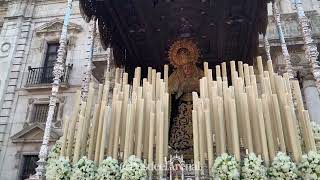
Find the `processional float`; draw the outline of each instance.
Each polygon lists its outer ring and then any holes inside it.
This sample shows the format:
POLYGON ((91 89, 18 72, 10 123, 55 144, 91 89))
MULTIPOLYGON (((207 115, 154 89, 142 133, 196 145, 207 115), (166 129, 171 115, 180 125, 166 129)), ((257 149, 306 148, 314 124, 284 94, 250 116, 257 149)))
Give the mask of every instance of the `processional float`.
MULTIPOLYGON (((264 71, 262 59, 258 56, 256 73, 254 67, 240 62, 230 61, 231 74, 228 79, 226 62, 216 66, 216 79, 212 77, 213 70, 208 68, 208 63, 204 63, 204 76, 200 81, 200 94, 193 92, 193 139, 194 145, 193 150, 194 154, 193 159, 195 170, 201 172, 202 167, 212 167, 216 156, 226 153, 233 154, 237 160, 249 153, 261 155, 266 165, 270 163, 278 152, 285 152, 293 156, 294 161, 299 162, 303 152, 315 151, 316 147, 307 110, 305 110, 298 81, 290 79, 287 74, 281 75, 274 73, 271 61, 267 61, 267 71, 264 71)), ((81 103, 81 92, 77 93, 74 109, 71 118, 65 120, 64 131, 61 155, 67 157, 75 164, 82 156, 86 156, 98 164, 108 155, 120 161, 125 161, 131 155, 135 155, 143 160, 147 164, 152 165, 164 165, 168 156, 168 145, 170 101, 168 90, 168 66, 164 65, 164 77, 154 69, 148 67, 148 77, 141 79, 141 67, 136 68, 132 85, 128 84, 128 73, 121 74, 119 67, 115 71, 115 83, 114 88, 110 90, 110 72, 105 73, 106 82, 96 87, 91 81, 87 101, 81 103)))

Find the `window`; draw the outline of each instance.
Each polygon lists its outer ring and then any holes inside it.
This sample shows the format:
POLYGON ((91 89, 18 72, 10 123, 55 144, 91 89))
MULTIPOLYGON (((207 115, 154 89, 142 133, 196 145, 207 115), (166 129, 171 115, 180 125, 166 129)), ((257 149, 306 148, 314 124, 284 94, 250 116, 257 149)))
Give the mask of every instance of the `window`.
POLYGON ((53 67, 55 63, 57 58, 57 54, 58 54, 57 52, 59 48, 59 43, 49 43, 47 49, 45 62, 44 60, 44 67, 53 67))
MULTIPOLYGON (((47 115, 49 110, 49 104, 34 104, 33 113, 33 118, 30 120, 34 123, 38 122, 39 123, 45 123, 47 119, 47 115)), ((53 122, 56 122, 57 118, 58 111, 59 107, 59 104, 57 104, 53 118, 53 122)))
POLYGON ((42 71, 41 75, 42 74, 41 78, 40 83, 51 83, 54 77, 53 76, 53 68, 55 64, 57 57, 57 52, 59 47, 59 43, 49 43, 47 48, 46 57, 43 66, 42 71))
POLYGON ((31 176, 29 175, 34 175, 36 173, 35 170, 36 166, 37 168, 37 164, 36 164, 38 160, 39 160, 38 155, 23 155, 23 159, 21 171, 21 175, 19 179, 23 180, 26 179, 27 179, 31 176))

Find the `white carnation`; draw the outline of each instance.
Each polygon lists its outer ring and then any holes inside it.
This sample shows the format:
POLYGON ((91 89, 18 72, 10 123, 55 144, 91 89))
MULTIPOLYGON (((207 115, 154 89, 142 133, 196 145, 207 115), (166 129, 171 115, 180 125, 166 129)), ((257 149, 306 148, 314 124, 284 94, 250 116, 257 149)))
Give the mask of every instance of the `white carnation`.
POLYGON ((49 162, 54 159, 58 159, 60 156, 61 149, 62 145, 61 139, 59 139, 52 147, 48 155, 48 158, 47 163, 51 163, 49 162))
POLYGON ((274 159, 269 169, 268 174, 270 179, 284 179, 291 180, 296 179, 298 178, 297 173, 298 173, 296 165, 292 162, 290 157, 285 154, 286 153, 279 152, 275 158, 274 159))
POLYGON ((298 166, 299 172, 301 177, 312 180, 315 179, 320 179, 320 154, 316 152, 311 151, 307 154, 302 156, 302 159, 298 166))
POLYGON ((58 158, 60 159, 51 159, 50 163, 49 161, 46 168, 46 179, 49 180, 66 180, 70 179, 70 175, 72 170, 69 160, 68 160, 63 157, 58 158))
POLYGON ((93 161, 90 160, 85 156, 81 158, 74 166, 71 178, 71 180, 95 180, 97 171, 96 172, 96 167, 93 161))
POLYGON ((146 179, 147 175, 147 169, 144 163, 139 159, 134 156, 130 156, 127 161, 123 164, 123 166, 121 170, 121 179, 124 180, 141 180, 146 179))
POLYGON ((119 180, 121 177, 120 171, 120 167, 117 160, 113 159, 110 157, 106 158, 108 159, 103 160, 98 169, 97 179, 102 180, 119 180))
POLYGON ((251 153, 246 157, 244 158, 242 167, 241 176, 243 179, 260 180, 265 180, 267 179, 266 172, 267 171, 265 166, 263 165, 263 161, 260 156, 258 158, 255 154, 251 153))
POLYGON ((225 153, 218 157, 217 157, 212 168, 212 173, 216 179, 217 178, 223 180, 239 179, 240 177, 239 169, 239 165, 234 156, 229 155, 225 153))
POLYGON ((320 125, 314 122, 311 122, 312 129, 314 134, 314 137, 316 137, 320 138, 320 125))

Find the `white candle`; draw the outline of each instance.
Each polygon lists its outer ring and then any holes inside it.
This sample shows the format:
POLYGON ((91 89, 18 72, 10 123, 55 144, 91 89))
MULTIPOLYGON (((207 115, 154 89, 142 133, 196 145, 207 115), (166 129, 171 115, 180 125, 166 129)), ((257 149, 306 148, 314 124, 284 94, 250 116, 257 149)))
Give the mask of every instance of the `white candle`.
POLYGON ((87 142, 89 131, 90 122, 92 107, 94 99, 94 95, 95 91, 94 88, 94 84, 92 81, 89 86, 89 91, 87 101, 87 105, 85 113, 85 117, 83 129, 81 148, 81 152, 80 154, 84 155, 86 153, 87 143, 87 142))
POLYGON ((199 134, 198 119, 197 121, 198 115, 196 110, 192 110, 192 115, 193 131, 193 138, 194 146, 193 145, 194 152, 194 163, 196 167, 198 165, 200 161, 199 160, 200 153, 199 152, 199 134))
POLYGON ((136 120, 138 120, 137 124, 138 124, 137 132, 136 149, 136 154, 138 158, 141 158, 142 150, 142 142, 143 144, 142 137, 143 132, 144 116, 144 101, 143 99, 139 99, 138 101, 139 105, 138 107, 139 107, 137 111, 138 115, 138 119, 136 120))
POLYGON ((117 101, 116 106, 117 106, 116 111, 115 128, 115 133, 113 143, 113 157, 114 159, 118 159, 118 150, 119 140, 120 124, 121 119, 122 103, 121 101, 117 101))
POLYGON ((220 65, 216 65, 216 77, 221 77, 221 72, 220 65))
POLYGON ((209 169, 211 169, 213 165, 214 158, 213 145, 213 138, 212 131, 210 127, 211 127, 210 117, 209 115, 209 111, 207 110, 204 111, 206 123, 206 129, 207 141, 208 157, 209 169))
POLYGON ((204 77, 208 77, 208 71, 209 67, 208 66, 208 62, 205 62, 203 63, 204 67, 204 77))
POLYGON ((152 83, 152 67, 148 67, 148 72, 147 79, 150 84, 152 83))
POLYGON ((168 81, 169 77, 168 79, 169 75, 169 66, 168 65, 164 65, 164 77, 165 87, 165 91, 168 92, 168 81))
POLYGON ((84 122, 84 117, 86 105, 86 102, 82 102, 81 108, 79 116, 79 122, 77 130, 76 141, 75 145, 74 152, 73 162, 74 164, 78 162, 80 154, 81 140, 82 140, 81 138, 83 130, 82 132, 82 130, 84 122))
POLYGON ((266 165, 268 166, 270 162, 268 151, 267 139, 265 129, 265 124, 263 114, 263 110, 262 103, 261 99, 257 99, 256 102, 258 116, 260 137, 261 139, 262 154, 266 165))
POLYGON ((163 112, 159 112, 158 114, 159 124, 159 164, 162 165, 163 165, 164 155, 164 150, 163 152, 164 148, 163 146, 164 142, 164 120, 163 118, 164 114, 163 112))
POLYGON ((129 150, 130 146, 130 130, 132 127, 132 115, 131 117, 132 113, 132 105, 130 102, 128 105, 127 111, 126 128, 127 130, 125 134, 125 139, 124 154, 123 161, 125 162, 128 158, 130 154, 129 150))
POLYGON ((239 77, 244 78, 244 74, 243 63, 242 61, 238 61, 238 67, 239 71, 238 69, 239 73, 239 77))
POLYGON ((94 157, 93 157, 96 144, 97 131, 98 123, 98 119, 100 111, 100 105, 96 104, 94 110, 94 112, 92 120, 93 121, 90 131, 89 142, 88 159, 93 160, 94 160, 94 157))
POLYGON ((149 146, 148 151, 148 162, 149 164, 153 164, 153 152, 154 136, 154 129, 155 123, 154 125, 155 118, 155 114, 152 112, 150 112, 150 119, 149 134, 149 144, 148 148, 149 146))
POLYGON ((231 124, 230 122, 232 129, 232 141, 233 153, 238 162, 239 160, 240 162, 240 152, 239 135, 237 121, 237 116, 235 111, 236 107, 235 100, 231 99, 229 99, 229 108, 230 118, 231 124))
POLYGON ((68 137, 68 131, 70 122, 68 117, 66 117, 64 118, 63 133, 62 144, 61 149, 60 156, 65 156, 66 154, 67 139, 68 137))
POLYGON ((108 105, 105 109, 105 111, 103 121, 102 131, 102 135, 100 143, 100 147, 99 156, 98 164, 99 164, 103 161, 105 154, 106 141, 108 134, 107 135, 108 131, 108 125, 111 119, 110 112, 111 114, 111 107, 109 106, 108 105))
POLYGON ((82 92, 78 91, 77 92, 75 95, 76 99, 74 105, 74 109, 71 118, 70 130, 68 134, 68 140, 67 153, 67 157, 71 158, 73 146, 74 146, 74 137, 76 125, 78 118, 79 109, 80 107, 81 93, 82 92))

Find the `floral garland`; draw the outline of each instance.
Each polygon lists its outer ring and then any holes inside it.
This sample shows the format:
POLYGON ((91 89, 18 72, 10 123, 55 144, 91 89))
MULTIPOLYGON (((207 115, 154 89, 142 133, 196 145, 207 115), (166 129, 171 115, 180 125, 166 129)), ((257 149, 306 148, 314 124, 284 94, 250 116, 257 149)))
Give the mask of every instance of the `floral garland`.
POLYGON ((242 179, 259 180, 265 180, 267 179, 267 175, 266 172, 267 172, 266 168, 263 164, 263 161, 260 156, 258 157, 253 153, 252 153, 245 157, 242 166, 241 173, 241 177, 242 179))
POLYGON ((74 165, 72 174, 71 179, 72 180, 94 180, 96 177, 97 169, 93 161, 89 160, 86 156, 84 156, 74 165))
POLYGON ((97 171, 97 179, 102 180, 119 180, 121 177, 120 171, 120 167, 117 160, 113 159, 110 157, 106 158, 108 159, 103 160, 99 167, 97 171))
POLYGON ((320 154, 316 152, 312 151, 311 151, 307 154, 302 156, 302 159, 298 167, 301 178, 302 177, 306 179, 320 179, 320 154))
POLYGON ((270 179, 286 179, 291 180, 296 179, 298 178, 297 173, 298 175, 298 171, 296 166, 295 163, 292 162, 290 157, 285 154, 286 153, 279 152, 275 158, 274 159, 268 172, 270 179))
POLYGON ((66 180, 70 179, 72 168, 69 161, 63 157, 59 157, 58 159, 51 159, 46 168, 46 179, 51 180, 66 180))
POLYGON ((217 178, 218 178, 222 180, 236 179, 240 179, 239 166, 239 165, 234 156, 229 155, 225 153, 215 159, 215 161, 212 169, 212 173, 216 179, 217 178))
POLYGON ((127 161, 123 164, 123 168, 121 170, 121 179, 124 180, 141 180, 146 179, 147 175, 147 169, 145 165, 140 159, 135 156, 130 156, 127 161))

